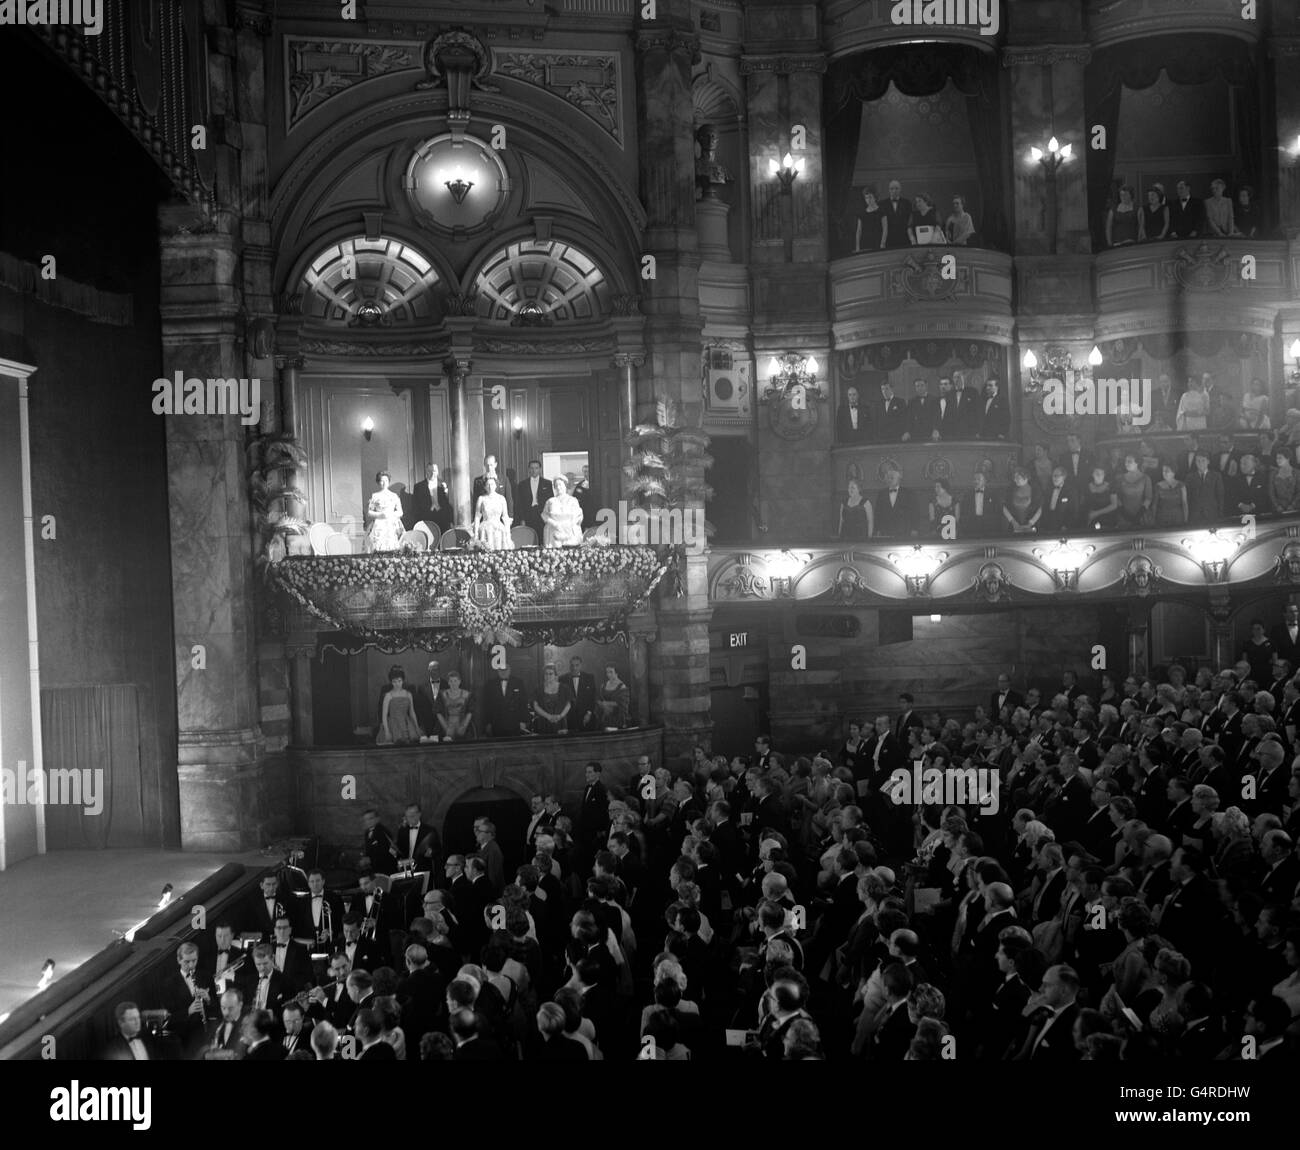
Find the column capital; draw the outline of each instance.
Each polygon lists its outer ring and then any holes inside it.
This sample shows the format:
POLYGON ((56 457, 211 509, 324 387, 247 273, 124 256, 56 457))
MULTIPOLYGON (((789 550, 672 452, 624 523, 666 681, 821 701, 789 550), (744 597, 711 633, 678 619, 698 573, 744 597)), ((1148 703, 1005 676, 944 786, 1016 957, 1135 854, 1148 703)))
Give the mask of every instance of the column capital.
POLYGON ((780 75, 786 75, 798 72, 826 73, 827 65, 826 53, 813 52, 807 53, 751 54, 742 55, 740 63, 740 72, 743 77, 757 72, 770 71, 780 75))
POLYGON ((638 368, 644 366, 646 355, 641 352, 621 352, 615 354, 611 361, 613 366, 624 369, 629 367, 638 368))
POLYGON ((305 367, 306 361, 305 357, 301 355, 277 355, 274 359, 276 369, 281 371, 288 370, 301 370, 305 367))
POLYGON ((644 29, 637 32, 636 41, 637 52, 644 53, 660 50, 671 53, 684 52, 689 53, 692 64, 700 60, 700 37, 696 33, 679 28, 669 27, 661 29, 644 29))
POLYGON ((1002 67, 1008 68, 1020 65, 1049 66, 1066 63, 1088 64, 1093 56, 1091 46, 1080 44, 1038 44, 1034 45, 1003 47, 1001 54, 1002 67))
POLYGON ((471 371, 472 359, 469 354, 453 352, 446 357, 443 362, 444 371, 453 382, 462 383, 471 371))

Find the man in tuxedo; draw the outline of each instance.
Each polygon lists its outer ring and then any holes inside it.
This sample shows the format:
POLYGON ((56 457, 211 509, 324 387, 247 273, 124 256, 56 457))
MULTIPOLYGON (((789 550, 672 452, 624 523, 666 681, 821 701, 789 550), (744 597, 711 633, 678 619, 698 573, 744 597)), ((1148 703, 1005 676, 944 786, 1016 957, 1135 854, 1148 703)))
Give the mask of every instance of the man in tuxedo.
MULTIPOLYGON (((220 920, 213 926, 213 941, 206 954, 201 954, 201 965, 217 992, 223 991, 242 965, 251 965, 251 955, 234 944, 234 927, 228 920, 220 920)), ((209 1014, 215 1013, 215 1004, 209 1014)))
POLYGON ((911 1021, 907 1008, 907 1000, 914 984, 913 976, 904 963, 891 961, 882 966, 881 979, 885 994, 885 1003, 881 1006, 867 1050, 867 1056, 874 1060, 898 1062, 904 1060, 916 1031, 916 1024, 911 1021))
POLYGON ((225 1050, 233 1053, 235 1057, 241 1057, 245 1047, 241 1034, 240 1020, 243 1014, 244 996, 243 988, 232 986, 220 996, 220 1016, 208 1022, 204 1035, 204 1048, 213 1051, 225 1050))
POLYGON ((199 970, 199 948, 194 942, 183 942, 176 951, 177 969, 169 974, 164 981, 161 992, 161 1004, 169 1013, 169 1028, 180 1040, 183 1050, 189 1053, 201 1039, 206 1019, 215 1016, 217 1008, 212 983, 205 973, 199 970))
POLYGON ((1068 535, 1074 528, 1077 520, 1076 489, 1069 483, 1066 468, 1058 465, 1053 469, 1050 487, 1044 497, 1039 528, 1044 535, 1057 536, 1068 535))
POLYGON ((496 840, 496 828, 494 823, 485 818, 476 819, 473 830, 477 846, 475 851, 483 860, 486 875, 490 883, 493 897, 499 897, 505 883, 505 864, 504 853, 500 845, 496 840))
POLYGON ((332 981, 327 987, 314 989, 310 997, 309 1009, 314 1020, 328 1022, 341 1031, 346 1027, 355 1007, 347 991, 347 980, 351 970, 347 955, 341 952, 332 956, 329 963, 329 973, 332 981))
POLYGON ((160 1057, 152 1038, 142 1032, 142 1016, 137 1003, 125 1001, 115 1005, 114 1016, 117 1032, 106 1045, 100 1055, 101 1061, 154 1061, 160 1057))
POLYGON ((361 936, 363 916, 356 908, 354 899, 354 908, 343 920, 343 936, 337 952, 347 959, 349 972, 358 970, 369 972, 382 965, 382 955, 376 943, 361 936))
POLYGON ((528 462, 528 476, 518 484, 516 488, 514 522, 516 526, 523 525, 534 528, 539 544, 543 538, 544 524, 542 518, 542 511, 546 503, 553 495, 553 486, 550 480, 543 477, 541 463, 535 459, 528 462))
POLYGON ((278 896, 279 880, 275 874, 264 874, 259 881, 259 891, 252 898, 248 904, 244 918, 243 929, 249 932, 257 932, 263 942, 269 942, 273 935, 275 918, 285 909, 285 904, 278 896))
MULTIPOLYGON (((1199 435, 1191 434, 1186 438, 1184 450, 1176 458, 1175 465, 1177 478, 1181 481, 1186 481, 1187 477, 1196 469, 1196 456, 1200 448, 1199 435)), ((1207 452, 1207 466, 1208 468, 1209 457, 1207 452)))
POLYGON ((597 524, 597 500, 590 479, 590 465, 584 464, 581 470, 581 477, 574 486, 571 493, 578 501, 583 513, 582 527, 586 531, 597 524))
POLYGON ((442 730, 437 717, 442 692, 447 690, 447 680, 441 676, 439 663, 431 660, 427 665, 425 679, 414 686, 414 707, 417 723, 424 734, 438 741, 442 730))
POLYGON ((1203 448, 1197 448, 1194 468, 1185 479, 1188 503, 1188 518, 1190 524, 1210 524, 1218 522, 1224 515, 1225 497, 1223 476, 1209 468, 1209 452, 1203 448))
POLYGON ((1228 482, 1228 502, 1235 515, 1264 515, 1271 512, 1272 506, 1267 477, 1258 473, 1256 457, 1249 452, 1241 457, 1239 474, 1228 482))
POLYGON ((937 402, 936 427, 940 438, 944 440, 962 439, 963 415, 960 408, 960 399, 954 391, 952 378, 944 377, 939 380, 939 394, 937 402))
POLYGON ((376 874, 390 875, 397 856, 392 834, 382 825, 377 809, 369 808, 363 812, 363 840, 362 853, 369 861, 370 869, 376 874))
POLYGON ((1093 857, 1109 859, 1113 857, 1112 844, 1115 828, 1110 818, 1110 801, 1119 795, 1119 785, 1111 778, 1095 780, 1090 793, 1090 802, 1092 809, 1079 833, 1079 841, 1093 857))
POLYGON ((584 731, 592 729, 595 723, 596 684, 593 675, 583 671, 583 660, 578 657, 572 657, 569 663, 569 674, 563 678, 562 682, 569 687, 573 698, 573 705, 568 717, 568 730, 573 731, 584 731))
POLYGON ((274 969, 283 975, 292 996, 310 984, 314 975, 310 953, 302 944, 294 941, 291 921, 287 913, 277 919, 275 927, 275 937, 272 944, 274 969))
POLYGON ((529 732, 529 715, 528 704, 522 680, 512 675, 508 665, 497 669, 497 680, 487 680, 482 691, 482 698, 484 731, 488 736, 498 738, 512 738, 529 732))
POLYGON ((869 420, 867 410, 859 401, 859 391, 857 387, 851 386, 846 389, 844 402, 839 407, 836 424, 836 442, 843 444, 868 442, 869 436, 869 420))
POLYGON ((1077 1061, 1080 1055, 1074 1043, 1073 1026, 1079 1012, 1077 1001, 1080 983, 1078 973, 1071 967, 1059 964, 1049 968, 1044 976, 1039 995, 1042 1005, 1042 1012, 1036 1012, 1026 1045, 1019 1056, 1020 1060, 1059 1062, 1077 1061))
POLYGON ((924 728, 924 721, 920 715, 914 708, 914 697, 909 693, 903 692, 898 697, 900 712, 895 724, 894 735, 900 747, 906 747, 909 728, 924 728))
POLYGON ((397 1061, 396 1051, 391 1045, 383 1040, 381 1023, 378 1015, 373 1009, 366 1008, 358 1010, 354 1018, 353 1029, 361 1049, 357 1060, 386 1061, 397 1061))
POLYGON ((280 1044, 287 1059, 299 1049, 310 1051, 310 1028, 307 1024, 303 1007, 296 1001, 290 1001, 283 1007, 281 1018, 283 1036, 280 1044))
POLYGON ((902 398, 897 396, 889 382, 881 385, 874 426, 876 433, 876 438, 879 442, 896 443, 901 441, 908 428, 907 404, 902 398))
POLYGON ((1013 711, 1024 704, 1024 697, 1011 688, 1010 676, 1004 673, 998 676, 997 689, 991 694, 989 716, 994 723, 999 722, 1002 709, 1006 706, 1013 711))
POLYGON ((1192 196, 1189 184, 1184 180, 1179 180, 1175 186, 1176 196, 1168 201, 1169 219, 1169 229, 1166 238, 1177 239, 1195 238, 1205 229, 1203 204, 1201 200, 1192 196))
POLYGON ((1260 881, 1260 894, 1269 902, 1288 907, 1294 897, 1297 886, 1300 882, 1300 859, 1296 855, 1291 837, 1284 830, 1276 829, 1266 832, 1261 838, 1260 853, 1265 869, 1260 881))
POLYGON ((440 533, 449 529, 453 523, 452 509, 448 489, 439 479, 439 468, 431 462, 426 465, 426 479, 415 485, 412 495, 412 515, 407 527, 411 529, 420 522, 434 523, 440 533))
POLYGON ((371 973, 354 970, 349 974, 346 982, 347 992, 353 1006, 353 1010, 349 1020, 349 1028, 355 1033, 357 1015, 363 1010, 372 1008, 375 1002, 374 983, 371 973))
POLYGON ((880 492, 874 507, 874 535, 880 538, 907 538, 912 528, 912 518, 906 493, 901 490, 901 473, 891 468, 886 475, 886 488, 880 492))
POLYGON ((272 1036, 278 1011, 267 1009, 252 1009, 243 1020, 241 1030, 246 1049, 244 1059, 248 1061, 281 1061, 286 1059, 286 1052, 282 1044, 274 1041, 272 1036))
POLYGON ((244 998, 250 1012, 258 1010, 268 1010, 277 1015, 287 1001, 293 998, 298 988, 292 987, 285 975, 275 968, 275 948, 270 944, 263 943, 256 946, 253 953, 254 968, 243 981, 244 998))
POLYGON ((1077 491, 1090 480, 1092 465, 1090 456, 1083 450, 1080 437, 1075 434, 1069 434, 1066 441, 1066 448, 1060 459, 1060 465, 1065 468, 1067 479, 1077 491))
POLYGON ((585 766, 585 789, 580 808, 577 830, 582 846, 590 853, 602 848, 607 838, 610 825, 609 806, 609 795, 602 781, 603 767, 599 762, 592 761, 585 766))
POLYGON ((1300 667, 1300 607, 1293 603, 1286 606, 1282 623, 1275 627, 1270 637, 1275 651, 1278 657, 1287 661, 1292 669, 1300 667))
POLYGON ((1080 761, 1077 753, 1067 751, 1061 755, 1058 766, 1062 781, 1060 788, 1046 804, 1042 818, 1054 831, 1059 842, 1067 842, 1076 838, 1086 822, 1091 805, 1091 789, 1079 774, 1080 761))
POLYGON ((533 795, 530 800, 530 819, 525 829, 525 839, 526 857, 531 858, 535 852, 535 841, 538 833, 550 830, 553 826, 553 822, 547 811, 545 799, 542 795, 533 795))
POLYGON ((981 410, 979 434, 981 439, 1006 439, 1009 432, 1010 415, 1006 397, 1001 394, 999 382, 991 377, 985 384, 985 396, 981 410))
POLYGON ((1220 913, 1217 891, 1206 877, 1207 860, 1201 852, 1192 848, 1179 848, 1173 855, 1170 871, 1173 886, 1160 905, 1153 909, 1157 932, 1190 958, 1195 969, 1197 961, 1203 961, 1214 941, 1220 913))
POLYGON ((928 385, 924 379, 916 379, 913 384, 914 394, 907 407, 907 430, 903 436, 903 440, 918 443, 931 441, 937 437, 938 425, 938 404, 928 393, 928 385))
POLYGON ((514 512, 514 494, 510 484, 498 473, 496 456, 487 454, 483 460, 484 474, 474 479, 472 487, 470 514, 472 519, 476 508, 478 498, 486 493, 486 480, 490 477, 497 481, 497 492, 505 498, 507 503, 507 513, 513 520, 514 512))
POLYGON ((325 874, 318 868, 312 868, 307 877, 309 891, 306 897, 299 899, 300 912, 296 935, 305 938, 311 938, 324 945, 330 945, 341 936, 342 926, 345 913, 341 897, 337 893, 325 891, 325 874))
POLYGON ((409 858, 415 860, 416 870, 428 870, 433 874, 438 873, 441 850, 440 836, 434 827, 423 823, 421 806, 417 803, 409 803, 405 809, 403 822, 397 833, 396 842, 399 860, 409 858))
POLYGON ((1032 992, 1017 970, 1016 960, 1025 951, 1031 948, 1030 943, 1020 937, 1009 937, 997 943, 995 961, 999 977, 987 1010, 987 1021, 981 1028, 981 1057, 990 1060, 1002 1060, 1011 1047, 1023 1024, 1023 1011, 1032 992))
POLYGON ((445 988, 436 967, 430 963, 427 948, 420 943, 412 943, 406 949, 404 956, 406 975, 398 981, 396 998, 401 1008, 401 1022, 409 1059, 412 1051, 418 1052, 420 1041, 423 1035, 437 1028, 444 1008, 445 988))
POLYGON ((870 770, 869 777, 878 781, 892 773, 900 759, 898 742, 891 732, 891 724, 887 715, 881 715, 876 718, 874 725, 874 733, 864 752, 858 756, 859 764, 869 764, 870 770))
POLYGON ((891 180, 888 186, 888 197, 881 206, 887 221, 887 233, 884 244, 887 249, 896 249, 910 246, 909 229, 912 217, 912 206, 910 201, 901 197, 901 183, 897 180, 891 180))

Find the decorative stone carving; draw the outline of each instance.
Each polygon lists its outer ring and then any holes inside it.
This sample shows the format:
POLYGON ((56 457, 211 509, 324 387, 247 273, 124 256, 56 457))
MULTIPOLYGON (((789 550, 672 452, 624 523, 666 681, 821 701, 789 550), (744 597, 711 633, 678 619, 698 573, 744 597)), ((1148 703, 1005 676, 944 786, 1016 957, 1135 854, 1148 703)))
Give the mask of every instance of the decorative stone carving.
POLYGON ((697 200, 719 200, 717 189, 735 181, 726 167, 717 161, 716 154, 719 138, 717 130, 712 124, 703 124, 696 130, 695 137, 701 153, 696 160, 696 178, 697 200))
POLYGON ((598 54, 540 50, 527 51, 497 51, 495 69, 497 73, 541 88, 559 97, 577 108, 599 125, 606 133, 622 145, 624 137, 620 96, 621 88, 618 54, 598 54))
POLYGON ((380 41, 311 40, 288 37, 289 64, 287 80, 288 96, 286 103, 289 130, 294 128, 306 115, 337 95, 364 81, 395 72, 418 69, 420 65, 415 46, 411 44, 388 43, 380 41))
POLYGON ((673 27, 663 30, 643 30, 638 32, 636 46, 638 52, 647 53, 655 51, 665 51, 670 53, 683 52, 688 53, 692 64, 697 64, 700 60, 700 40, 697 34, 684 32, 673 27))
POLYGON ((973 582, 971 595, 991 604, 1004 603, 1010 600, 1009 589, 1013 586, 1012 581, 1001 566, 995 562, 988 562, 981 566, 973 582))
POLYGON ((611 350, 613 340, 609 337, 583 339, 559 339, 543 342, 531 342, 513 339, 475 336, 473 346, 475 352, 523 355, 572 354, 598 353, 611 350))
POLYGON ((952 476, 952 464, 947 458, 940 456, 932 456, 927 461, 922 472, 926 479, 931 481, 942 480, 949 480, 952 476))
POLYGON ((305 339, 300 342, 301 353, 329 356, 373 358, 422 357, 445 356, 449 346, 449 341, 443 340, 435 342, 413 343, 405 342, 395 343, 366 342, 320 339, 305 339))
POLYGON ((779 438, 790 441, 801 440, 811 435, 819 423, 822 394, 816 384, 791 383, 784 387, 771 389, 764 397, 767 403, 770 428, 779 438), (796 390, 802 390, 802 400, 796 401, 796 390))
POLYGON ((876 474, 879 483, 886 483, 888 475, 891 471, 897 472, 901 477, 903 470, 898 460, 893 457, 885 457, 878 463, 876 474))
POLYGON ((930 252, 919 259, 911 254, 905 257, 900 266, 890 270, 890 289, 893 296, 921 302, 934 302, 952 300, 959 293, 968 295, 970 276, 969 269, 958 262, 955 278, 944 278, 943 273, 944 253, 930 252))
POLYGON ((641 298, 639 294, 633 293, 617 293, 611 295, 610 300, 612 310, 615 315, 621 317, 629 317, 639 315, 641 311, 641 298))
POLYGON ((1295 584, 1300 583, 1300 541, 1292 540, 1284 546, 1275 563, 1273 575, 1274 581, 1279 583, 1284 582, 1295 584))
POLYGON ((789 74, 801 71, 824 73, 828 69, 825 54, 812 53, 802 55, 742 56, 740 68, 741 76, 763 71, 771 71, 777 74, 789 74))
MULTIPOLYGON (((718 581, 717 588, 719 592, 723 592, 727 598, 764 598, 768 595, 764 583, 749 564, 738 560, 733 569, 718 581)), ((748 555, 742 559, 750 559, 748 555)))
POLYGON ((427 78, 416 85, 417 91, 439 87, 445 83, 449 93, 449 108, 454 111, 468 109, 468 91, 472 87, 482 91, 496 92, 500 89, 485 81, 491 70, 491 52, 477 36, 464 29, 453 29, 428 39, 423 48, 421 58, 427 78))
POLYGON ((453 292, 446 295, 444 303, 444 314, 448 316, 467 317, 477 316, 478 300, 477 292, 453 292))
POLYGON ((1156 565, 1150 557, 1144 554, 1136 554, 1129 559, 1122 574, 1122 584, 1126 593, 1140 597, 1146 597, 1159 587, 1163 579, 1163 569, 1156 565))
POLYGON ((1173 259, 1165 265, 1167 283, 1175 283, 1191 291, 1220 291, 1228 284, 1231 273, 1228 250, 1224 246, 1212 247, 1208 242, 1202 241, 1191 250, 1181 247, 1174 252, 1173 259))
POLYGON ((858 569, 853 566, 843 566, 836 572, 835 579, 829 593, 831 600, 838 604, 851 605, 862 603, 870 597, 858 569))
POLYGON ((1050 66, 1067 63, 1089 64, 1092 55, 1091 48, 1085 45, 1076 45, 1064 44, 1058 45, 1042 44, 1034 46, 1009 46, 1002 49, 1002 66, 1008 68, 1020 65, 1050 66))

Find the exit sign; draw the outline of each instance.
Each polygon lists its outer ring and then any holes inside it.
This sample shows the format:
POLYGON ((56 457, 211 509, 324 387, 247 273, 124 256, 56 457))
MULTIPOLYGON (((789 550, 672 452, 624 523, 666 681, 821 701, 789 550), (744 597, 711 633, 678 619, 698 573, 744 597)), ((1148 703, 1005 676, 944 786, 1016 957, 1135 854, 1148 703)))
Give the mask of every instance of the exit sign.
POLYGON ((747 647, 749 637, 748 632, 736 632, 729 635, 729 644, 730 648, 747 647))

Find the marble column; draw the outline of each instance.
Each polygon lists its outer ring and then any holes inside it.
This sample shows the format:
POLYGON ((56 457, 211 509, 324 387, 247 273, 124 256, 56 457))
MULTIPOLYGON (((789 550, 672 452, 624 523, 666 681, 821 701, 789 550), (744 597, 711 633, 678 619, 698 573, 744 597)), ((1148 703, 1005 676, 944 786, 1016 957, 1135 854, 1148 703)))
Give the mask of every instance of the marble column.
POLYGON ((453 467, 451 495, 458 514, 458 522, 468 524, 472 518, 471 496, 472 480, 470 459, 468 393, 467 383, 471 364, 469 357, 452 355, 444 361, 444 370, 448 381, 452 431, 452 463, 453 467))
POLYGON ((1232 607, 1227 587, 1210 589, 1211 637, 1211 647, 1214 669, 1230 668, 1234 665, 1236 655, 1232 622, 1232 607))
POLYGON ((292 719, 292 741, 296 746, 311 747, 314 743, 312 700, 312 667, 316 652, 314 637, 298 646, 285 645, 291 651, 290 676, 292 719))
POLYGON ((629 637, 629 649, 630 671, 632 682, 632 708, 635 721, 639 724, 645 724, 650 714, 650 674, 647 644, 653 639, 653 635, 635 631, 629 637))
POLYGON ((636 423, 637 407, 637 369, 645 365, 645 355, 631 353, 618 353, 613 357, 612 364, 622 372, 622 384, 620 410, 620 431, 624 444, 622 455, 626 458, 630 456, 631 448, 626 445, 626 438, 636 423))
POLYGON ((1130 604, 1126 621, 1128 673, 1141 679, 1149 673, 1149 633, 1151 613, 1150 606, 1145 604, 1130 604))
MULTIPOLYGON (((264 742, 258 720, 260 709, 255 634, 256 601, 245 444, 248 432, 237 415, 165 415, 177 680, 179 790, 183 848, 203 850, 244 850, 261 845, 273 825, 287 818, 288 812, 271 810, 264 742)), ((172 219, 173 208, 161 209, 163 377, 244 377, 237 244, 226 219, 214 231, 194 233, 172 219)))

